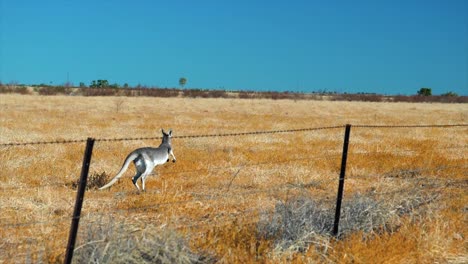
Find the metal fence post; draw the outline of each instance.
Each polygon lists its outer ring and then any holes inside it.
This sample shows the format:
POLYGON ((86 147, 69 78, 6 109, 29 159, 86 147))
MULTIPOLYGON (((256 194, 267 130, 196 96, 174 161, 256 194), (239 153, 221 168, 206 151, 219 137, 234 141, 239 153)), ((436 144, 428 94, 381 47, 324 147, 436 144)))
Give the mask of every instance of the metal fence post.
POLYGON ((344 142, 343 147, 342 158, 341 169, 338 188, 337 199, 336 207, 334 224, 332 233, 334 237, 338 235, 338 233, 340 216, 342 199, 343 195, 345 177, 347 158, 349 141, 351 126, 350 124, 347 124, 345 130, 344 142))
POLYGON ((77 235, 80 217, 86 186, 93 148, 95 139, 91 138, 88 138, 85 150, 81 174, 76 199, 72 220, 70 230, 68 244, 65 258, 64 263, 68 264, 72 262, 74 248, 77 235))

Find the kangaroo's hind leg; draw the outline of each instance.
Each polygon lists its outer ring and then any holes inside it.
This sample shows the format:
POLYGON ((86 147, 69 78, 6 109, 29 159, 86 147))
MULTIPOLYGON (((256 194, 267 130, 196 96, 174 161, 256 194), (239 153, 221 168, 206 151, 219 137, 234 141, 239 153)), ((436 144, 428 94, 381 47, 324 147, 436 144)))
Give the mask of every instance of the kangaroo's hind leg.
MULTIPOLYGON (((140 177, 144 174, 147 169, 147 167, 145 163, 142 159, 138 158, 139 159, 136 159, 134 163, 136 168, 136 172, 135 176, 132 177, 132 181, 136 188, 140 191, 140 188, 137 182, 140 177)), ((144 187, 143 185, 143 189, 144 191, 144 187)))
POLYGON ((142 190, 145 191, 145 185, 146 177, 150 175, 153 170, 155 166, 153 165, 148 165, 146 168, 146 170, 141 177, 142 186, 142 190))

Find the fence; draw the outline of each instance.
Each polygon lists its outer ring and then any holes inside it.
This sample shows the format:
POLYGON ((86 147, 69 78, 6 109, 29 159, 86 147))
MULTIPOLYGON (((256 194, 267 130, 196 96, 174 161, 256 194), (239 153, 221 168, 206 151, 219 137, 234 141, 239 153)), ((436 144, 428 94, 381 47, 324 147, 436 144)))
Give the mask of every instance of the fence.
MULTIPOLYGON (((160 191, 148 191, 146 195, 140 196, 133 191, 118 190, 110 192, 90 192, 91 199, 99 200, 103 196, 115 195, 103 206, 92 206, 81 215, 88 174, 94 143, 107 144, 119 142, 160 140, 160 137, 133 138, 121 138, 8 143, 0 144, 3 153, 15 148, 42 148, 66 144, 78 145, 87 142, 73 214, 70 218, 65 211, 71 211, 69 207, 57 209, 53 220, 35 220, 33 216, 22 219, 21 214, 15 214, 15 219, 6 219, 0 226, 1 236, 11 234, 8 230, 38 227, 44 229, 64 228, 71 222, 67 248, 63 247, 66 264, 71 262, 74 250, 81 250, 88 244, 100 243, 101 239, 85 241, 75 248, 80 218, 92 223, 107 214, 126 222, 120 214, 137 216, 148 222, 158 220, 176 230, 196 230, 205 227, 231 221, 243 216, 247 222, 258 225, 263 216, 258 207, 249 208, 243 204, 251 203, 253 199, 246 197, 255 197, 263 201, 272 200, 271 209, 285 213, 293 207, 307 208, 326 218, 319 226, 327 233, 337 236, 343 234, 339 219, 363 212, 345 204, 345 212, 341 211, 345 184, 349 181, 349 193, 354 195, 364 193, 366 197, 358 196, 353 202, 371 204, 375 210, 379 206, 365 199, 375 196, 395 199, 396 195, 417 192, 423 190, 438 191, 442 188, 463 189, 466 184, 465 166, 466 162, 466 141, 453 142, 446 146, 436 145, 437 141, 428 137, 422 140, 428 147, 419 151, 410 140, 399 145, 395 144, 388 147, 375 144, 367 144, 368 137, 363 133, 371 133, 371 138, 378 138, 377 129, 385 137, 391 131, 405 129, 411 131, 424 129, 456 131, 467 128, 467 124, 450 125, 406 125, 396 126, 374 125, 353 125, 281 130, 218 134, 174 136, 175 140, 189 141, 196 150, 206 150, 198 158, 186 161, 193 164, 211 157, 206 153, 220 152, 217 162, 236 154, 234 148, 238 142, 232 142, 227 146, 222 144, 198 143, 194 140, 207 140, 218 138, 253 136, 252 141, 264 149, 276 144, 281 148, 289 146, 282 143, 282 138, 273 138, 279 135, 296 135, 295 139, 300 140, 322 132, 333 133, 326 151, 320 150, 305 154, 308 148, 303 146, 299 154, 289 149, 283 157, 264 156, 261 160, 256 158, 254 149, 242 154, 242 159, 236 159, 236 164, 223 160, 222 164, 213 164, 162 169, 180 182, 197 176, 212 183, 214 187, 207 191, 199 187, 189 188, 189 193, 179 190, 164 193, 164 181, 160 191), (316 199, 334 192, 337 199, 325 198, 327 213, 303 201, 295 200, 294 197, 311 196, 316 199), (156 212, 180 205, 181 211, 196 208, 194 215, 172 213, 169 220, 161 218, 169 216, 148 216, 148 212, 156 212), (272 173, 279 177, 289 174, 291 168, 296 168, 295 174, 277 184, 267 174, 272 173), (323 166, 326 176, 308 177, 318 165, 323 166), (438 172, 448 172, 462 176, 445 179, 436 178, 438 172), (252 175, 262 175, 265 179, 252 182, 245 180, 252 175), (435 162, 435 151, 442 151, 448 155, 435 162), (373 181, 377 179, 387 183, 366 185, 358 183, 373 181), (427 160, 415 161, 412 157, 427 157, 427 160), (462 152, 456 154, 457 158, 450 159, 451 152, 462 152), (149 201, 153 196, 163 197, 156 201, 149 201), (359 133, 355 137, 351 136, 352 129, 359 133), (130 199, 136 205, 131 205, 125 202, 130 199), (279 200, 285 201, 279 204, 273 204, 279 200), (167 197, 173 193, 177 197, 167 197), (244 179, 239 179, 244 172, 244 179), (245 186, 237 185, 239 181, 245 186), (208 203, 217 204, 210 207, 208 203), (365 167, 367 172, 360 171, 365 167)), ((5 183, 0 188, 1 192, 33 192, 39 189, 64 188, 64 182, 42 182, 37 186, 9 186, 5 183)), ((419 196, 408 202, 410 207, 421 206, 435 199, 434 195, 427 196, 421 192, 419 196)), ((273 224, 275 220, 267 217, 261 229, 266 237, 279 228, 273 224)), ((30 250, 22 255, 31 262, 44 257, 45 250, 30 250)), ((22 247, 25 243, 5 240, 2 247, 22 247)), ((386 225, 385 220, 377 219, 367 212, 365 216, 376 222, 371 228, 377 225, 386 225)), ((353 226, 346 219, 343 230, 353 230, 353 226)), ((105 146, 94 154, 98 166, 100 156, 105 146)), ((409 208, 399 204, 398 212, 402 214, 409 208)), ((36 240, 31 232, 32 239, 25 241, 32 247, 36 240)), ((16 158, 4 153, 3 159, 16 158)), ((292 216, 288 221, 300 221, 292 216)), ((304 219, 313 221, 301 214, 304 219)), ((316 137, 309 142, 316 142, 316 137)))

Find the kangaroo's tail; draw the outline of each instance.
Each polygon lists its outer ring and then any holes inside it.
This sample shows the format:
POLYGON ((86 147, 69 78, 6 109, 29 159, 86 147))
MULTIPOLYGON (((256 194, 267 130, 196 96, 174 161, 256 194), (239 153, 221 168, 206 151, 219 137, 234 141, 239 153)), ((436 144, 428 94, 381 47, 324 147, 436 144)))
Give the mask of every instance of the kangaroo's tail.
POLYGON ((118 179, 122 177, 122 176, 128 168, 131 162, 135 160, 138 156, 138 154, 134 153, 132 153, 128 155, 122 167, 116 176, 108 183, 100 188, 98 189, 101 190, 105 189, 113 185, 118 179))

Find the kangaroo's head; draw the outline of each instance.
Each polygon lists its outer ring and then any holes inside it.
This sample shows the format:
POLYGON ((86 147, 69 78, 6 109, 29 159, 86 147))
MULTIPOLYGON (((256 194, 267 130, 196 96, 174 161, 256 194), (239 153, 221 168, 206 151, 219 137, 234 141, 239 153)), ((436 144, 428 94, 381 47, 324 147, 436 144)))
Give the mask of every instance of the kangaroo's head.
POLYGON ((164 130, 165 129, 161 129, 163 136, 162 142, 164 143, 168 143, 170 144, 171 142, 172 134, 172 130, 171 128, 167 134, 164 130))

